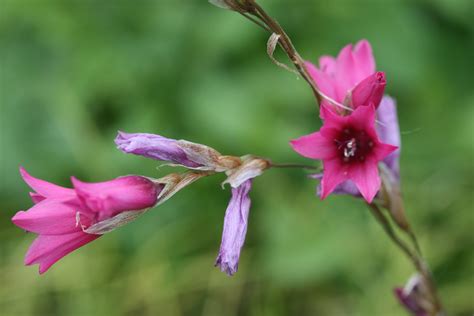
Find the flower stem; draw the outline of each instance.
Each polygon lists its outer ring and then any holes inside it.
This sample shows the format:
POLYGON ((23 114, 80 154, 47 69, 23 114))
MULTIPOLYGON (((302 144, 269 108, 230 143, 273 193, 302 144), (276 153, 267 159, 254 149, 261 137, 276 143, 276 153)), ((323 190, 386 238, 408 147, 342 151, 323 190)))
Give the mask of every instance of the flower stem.
POLYGON ((412 250, 397 234, 387 218, 376 204, 370 203, 372 204, 367 204, 373 215, 383 228, 389 237, 402 251, 410 260, 416 269, 426 282, 430 293, 432 303, 434 307, 431 316, 440 316, 445 315, 439 296, 438 297, 433 277, 426 262, 421 254, 420 248, 417 241, 416 236, 412 230, 407 233, 414 245, 415 251, 412 250))
POLYGON ((270 167, 277 168, 300 168, 310 170, 317 170, 321 168, 318 166, 307 165, 303 164, 293 163, 274 163, 272 162, 270 166, 270 167))

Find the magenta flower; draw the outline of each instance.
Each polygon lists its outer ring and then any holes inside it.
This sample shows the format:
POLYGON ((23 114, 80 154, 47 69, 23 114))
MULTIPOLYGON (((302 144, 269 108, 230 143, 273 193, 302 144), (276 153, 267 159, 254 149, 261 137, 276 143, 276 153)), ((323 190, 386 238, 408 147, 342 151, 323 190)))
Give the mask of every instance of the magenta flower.
POLYGON ((220 249, 216 260, 215 265, 219 267, 221 271, 226 273, 230 276, 237 272, 241 249, 244 243, 247 230, 247 226, 249 211, 251 203, 249 196, 252 180, 247 180, 236 188, 232 188, 232 196, 225 214, 222 238, 220 249))
POLYGON ((321 199, 325 198, 340 184, 348 180, 354 182, 362 196, 370 203, 380 188, 381 181, 378 170, 378 163, 398 147, 387 144, 381 143, 374 128, 375 120, 375 108, 371 105, 356 108, 349 116, 338 116, 325 107, 321 107, 321 116, 323 120, 323 127, 317 132, 299 138, 290 142, 293 149, 304 157, 323 160, 323 172, 321 199))
MULTIPOLYGON (((394 99, 388 96, 384 96, 379 107, 376 112, 377 122, 376 127, 377 134, 381 142, 399 147, 380 162, 385 165, 388 172, 389 180, 393 187, 399 187, 400 178, 399 171, 399 161, 401 144, 396 105, 394 99)), ((360 193, 353 181, 349 180, 336 186, 332 194, 345 194, 360 197, 360 193)), ((312 178, 319 180, 323 179, 323 173, 311 175, 312 178)), ((317 190, 317 195, 320 196, 322 191, 321 185, 318 185, 317 190)))
POLYGON ((35 205, 27 211, 18 211, 12 219, 15 225, 38 235, 30 247, 25 258, 25 265, 39 264, 39 270, 40 274, 44 273, 56 262, 74 250, 100 237, 102 234, 126 223, 157 203, 157 199, 164 185, 155 183, 145 177, 137 176, 124 176, 110 181, 97 183, 84 183, 72 177, 73 189, 65 188, 33 177, 20 167, 20 172, 24 180, 35 192, 30 194, 35 205))
MULTIPOLYGON (((311 77, 322 92, 327 96, 339 103, 356 108, 361 105, 368 105, 373 104, 376 109, 381 100, 386 83, 384 72, 375 72, 375 62, 370 43, 366 40, 361 40, 356 44, 354 50, 351 44, 344 47, 340 52, 336 58, 329 56, 322 56, 319 60, 319 68, 307 61, 306 66, 311 77)), ((334 105, 323 99, 321 105, 335 110, 334 105)), ((336 110, 340 113, 340 108, 336 110)))

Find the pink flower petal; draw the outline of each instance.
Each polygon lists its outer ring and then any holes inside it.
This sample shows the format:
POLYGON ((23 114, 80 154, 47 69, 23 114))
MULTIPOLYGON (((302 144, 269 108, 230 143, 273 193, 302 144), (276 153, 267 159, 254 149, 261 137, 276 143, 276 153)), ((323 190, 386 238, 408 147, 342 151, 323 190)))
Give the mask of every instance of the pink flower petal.
POLYGON ((374 157, 378 160, 382 160, 389 155, 398 149, 398 147, 393 145, 381 143, 379 143, 374 149, 374 157))
POLYGON ((347 170, 347 166, 342 165, 339 160, 339 158, 334 158, 336 159, 326 160, 323 161, 323 167, 324 171, 323 176, 321 183, 321 194, 320 198, 324 199, 331 193, 332 193, 337 186, 347 180, 348 180, 349 175, 347 170))
POLYGON ((156 204, 158 193, 158 187, 150 180, 144 177, 136 176, 125 176, 110 181, 95 183, 88 183, 82 182, 72 176, 71 180, 76 191, 85 208, 91 211, 99 214, 98 221, 112 217, 123 211, 141 210, 152 207, 156 204))
POLYGON ((41 274, 45 272, 56 262, 74 250, 100 237, 102 235, 95 235, 87 234, 81 231, 75 233, 62 235, 41 235, 37 237, 31 245, 25 257, 25 265, 30 265, 39 263, 39 273, 41 274))
POLYGON ((358 82, 358 75, 356 66, 352 51, 352 46, 353 45, 349 44, 342 49, 339 54, 337 58, 336 71, 335 77, 337 84, 337 94, 338 100, 344 100, 347 94, 358 82))
POLYGON ((367 202, 371 203, 373 199, 379 190, 380 189, 381 181, 378 170, 377 161, 372 159, 371 159, 352 167, 350 170, 350 178, 356 185, 362 195, 367 202))
POLYGON ((72 206, 64 204, 56 200, 46 199, 35 205, 27 211, 18 211, 12 219, 13 223, 17 226, 34 233, 41 234, 55 235, 72 233, 81 229, 76 226, 76 212, 79 210, 75 210, 72 206))
POLYGON ((319 58, 319 63, 321 71, 327 74, 331 77, 332 77, 335 75, 336 67, 336 61, 334 57, 325 55, 319 58))
POLYGON ((375 60, 372 52, 372 48, 370 44, 367 40, 360 40, 356 45, 353 54, 356 61, 357 66, 359 74, 359 77, 364 78, 374 73, 376 69, 375 64, 375 60))
POLYGON ((53 197, 69 196, 74 195, 74 190, 62 187, 33 177, 29 174, 27 172, 23 167, 20 167, 20 173, 26 183, 34 190, 41 195, 45 197, 53 197))
POLYGON ((320 110, 320 116, 321 118, 324 122, 324 126, 332 128, 333 127, 339 128, 341 125, 347 123, 348 119, 348 117, 342 116, 335 113, 332 109, 332 107, 321 105, 320 110))
POLYGON ((296 152, 305 157, 316 159, 330 159, 334 157, 337 153, 333 144, 332 141, 322 136, 320 132, 316 132, 311 134, 303 136, 297 139, 290 141, 291 146, 296 152))
POLYGON ((336 85, 333 78, 328 74, 324 72, 317 69, 314 65, 309 62, 305 62, 305 65, 311 77, 314 81, 319 89, 327 96, 338 101, 343 102, 337 99, 336 89, 336 85))
POLYGON ((366 106, 360 106, 356 108, 348 118, 351 125, 355 128, 369 132, 375 136, 375 110, 373 105, 366 106))
POLYGON ((46 199, 45 197, 37 193, 31 192, 29 193, 31 198, 33 202, 34 203, 36 204, 44 200, 45 199, 46 199))

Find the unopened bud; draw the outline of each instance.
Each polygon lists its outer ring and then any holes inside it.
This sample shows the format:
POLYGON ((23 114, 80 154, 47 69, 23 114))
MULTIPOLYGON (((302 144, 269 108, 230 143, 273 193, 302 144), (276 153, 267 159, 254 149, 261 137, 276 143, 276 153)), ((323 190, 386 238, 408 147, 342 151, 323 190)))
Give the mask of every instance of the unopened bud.
POLYGON ((382 181, 382 190, 385 207, 389 210, 391 216, 398 226, 405 231, 409 231, 410 229, 409 223, 406 216, 402 196, 401 198, 400 186, 399 182, 389 169, 387 168, 385 164, 380 164, 380 173, 382 181))
POLYGON ((382 99, 384 91, 386 84, 385 74, 382 72, 376 72, 360 82, 351 92, 352 107, 355 109, 359 106, 367 106, 371 104, 376 108, 378 107, 382 99))

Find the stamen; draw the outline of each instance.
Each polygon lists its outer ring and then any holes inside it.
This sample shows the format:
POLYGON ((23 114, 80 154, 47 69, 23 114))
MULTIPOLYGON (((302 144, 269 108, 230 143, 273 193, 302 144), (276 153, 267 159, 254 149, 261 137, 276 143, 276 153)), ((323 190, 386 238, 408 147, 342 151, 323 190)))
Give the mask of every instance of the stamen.
POLYGON ((80 212, 76 212, 76 217, 75 215, 76 222, 75 227, 78 227, 80 223, 80 212))
POLYGON ((81 229, 84 231, 86 227, 80 222, 80 212, 76 212, 76 225, 74 226, 78 227, 80 224, 81 229))
POLYGON ((344 150, 344 156, 345 158, 354 157, 356 152, 357 146, 355 138, 353 138, 348 142, 346 144, 344 150))

